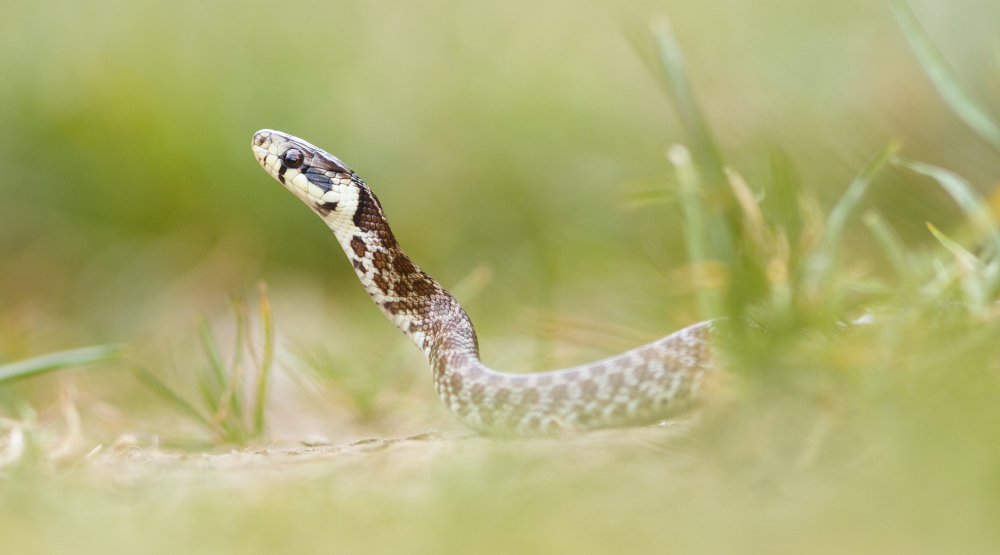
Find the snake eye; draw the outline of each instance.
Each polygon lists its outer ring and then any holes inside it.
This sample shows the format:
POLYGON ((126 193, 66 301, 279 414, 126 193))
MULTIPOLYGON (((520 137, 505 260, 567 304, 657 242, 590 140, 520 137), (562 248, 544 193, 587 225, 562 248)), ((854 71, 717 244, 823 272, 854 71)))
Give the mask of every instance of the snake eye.
POLYGON ((284 153, 282 159, 285 165, 289 168, 295 169, 302 165, 304 157, 301 151, 295 149, 291 149, 284 153))

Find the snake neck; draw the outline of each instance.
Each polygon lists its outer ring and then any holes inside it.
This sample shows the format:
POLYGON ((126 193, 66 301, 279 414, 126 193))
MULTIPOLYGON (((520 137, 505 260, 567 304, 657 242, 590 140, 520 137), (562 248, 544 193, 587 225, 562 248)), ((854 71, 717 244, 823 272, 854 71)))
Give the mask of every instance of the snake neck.
POLYGON ((328 211, 319 205, 313 207, 335 233, 363 286, 384 315, 423 351, 431 367, 435 389, 448 408, 467 426, 484 434, 509 435, 537 435, 567 429, 584 429, 653 423, 686 408, 695 400, 707 377, 712 378, 707 337, 711 323, 702 323, 679 331, 663 339, 617 356, 578 367, 535 374, 507 374, 494 371, 481 364, 475 330, 465 310, 443 287, 412 262, 397 243, 377 198, 355 174, 350 178, 358 186, 340 195, 336 210, 328 211))
POLYGON ((357 184, 357 199, 348 198, 341 201, 343 209, 323 214, 317 211, 333 231, 366 291, 385 316, 423 351, 437 376, 446 372, 449 367, 480 368, 478 342, 475 330, 465 310, 440 284, 421 269, 405 254, 393 235, 379 200, 363 181, 355 175, 352 180, 357 184))
POLYGON ((435 389, 448 408, 467 426, 484 434, 509 435, 537 435, 567 429, 584 429, 652 423, 686 408, 696 398, 706 375, 710 375, 707 336, 710 323, 698 324, 652 343, 611 358, 578 367, 535 374, 505 374, 489 369, 481 363, 475 330, 465 310, 443 287, 412 262, 395 240, 377 198, 357 177, 357 198, 342 196, 337 212, 326 215, 317 210, 335 233, 365 289, 382 312, 423 351, 431 367, 435 389))

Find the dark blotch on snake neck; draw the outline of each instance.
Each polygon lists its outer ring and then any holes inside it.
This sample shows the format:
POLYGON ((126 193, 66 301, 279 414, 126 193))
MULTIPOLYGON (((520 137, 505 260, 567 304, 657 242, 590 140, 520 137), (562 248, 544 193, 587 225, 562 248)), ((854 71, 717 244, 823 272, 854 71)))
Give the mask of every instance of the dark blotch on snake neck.
POLYGON ((332 202, 324 202, 316 206, 323 216, 325 216, 337 209, 338 205, 337 201, 332 202))
POLYGON ((355 235, 351 240, 350 245, 356 257, 363 258, 366 252, 366 247, 364 242, 360 236, 355 235))
POLYGON ((363 231, 371 231, 377 216, 377 202, 373 197, 372 193, 365 187, 360 187, 358 202, 353 218, 354 225, 363 231))

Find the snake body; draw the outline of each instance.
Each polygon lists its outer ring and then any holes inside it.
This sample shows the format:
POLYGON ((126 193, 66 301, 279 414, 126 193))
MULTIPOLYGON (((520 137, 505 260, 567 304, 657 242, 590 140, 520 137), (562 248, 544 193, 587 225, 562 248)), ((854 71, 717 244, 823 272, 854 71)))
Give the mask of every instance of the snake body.
POLYGON ((439 284, 414 264, 400 247, 390 229, 380 203, 370 188, 344 162, 303 140, 271 129, 256 132, 251 148, 262 167, 315 212, 334 233, 366 290, 384 315, 423 351, 433 372, 434 386, 439 396, 458 419, 477 432, 493 435, 542 435, 559 431, 642 425, 662 421, 691 407, 717 377, 710 341, 712 322, 697 323, 656 341, 604 360, 563 370, 529 374, 511 374, 491 370, 480 361, 477 336, 469 317, 457 301, 439 284))

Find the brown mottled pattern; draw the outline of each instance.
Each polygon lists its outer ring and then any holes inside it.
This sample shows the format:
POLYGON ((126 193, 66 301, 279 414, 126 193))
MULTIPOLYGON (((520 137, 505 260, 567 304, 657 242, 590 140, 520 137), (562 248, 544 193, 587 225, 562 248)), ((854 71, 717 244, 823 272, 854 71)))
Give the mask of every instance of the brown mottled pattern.
POLYGON ((380 203, 369 187, 340 160, 303 140, 275 131, 266 130, 256 133, 252 146, 260 164, 321 217, 336 235, 363 285, 384 314, 423 350, 432 368, 435 388, 449 409, 467 426, 482 433, 502 435, 539 435, 564 430, 641 425, 658 422, 690 407, 707 385, 717 377, 710 345, 711 322, 695 324, 659 340, 610 358, 578 367, 535 374, 509 374, 494 371, 481 364, 475 330, 459 303, 405 255, 391 232, 380 203), (293 149, 304 155, 304 162, 297 170, 283 165, 283 155, 293 149))

